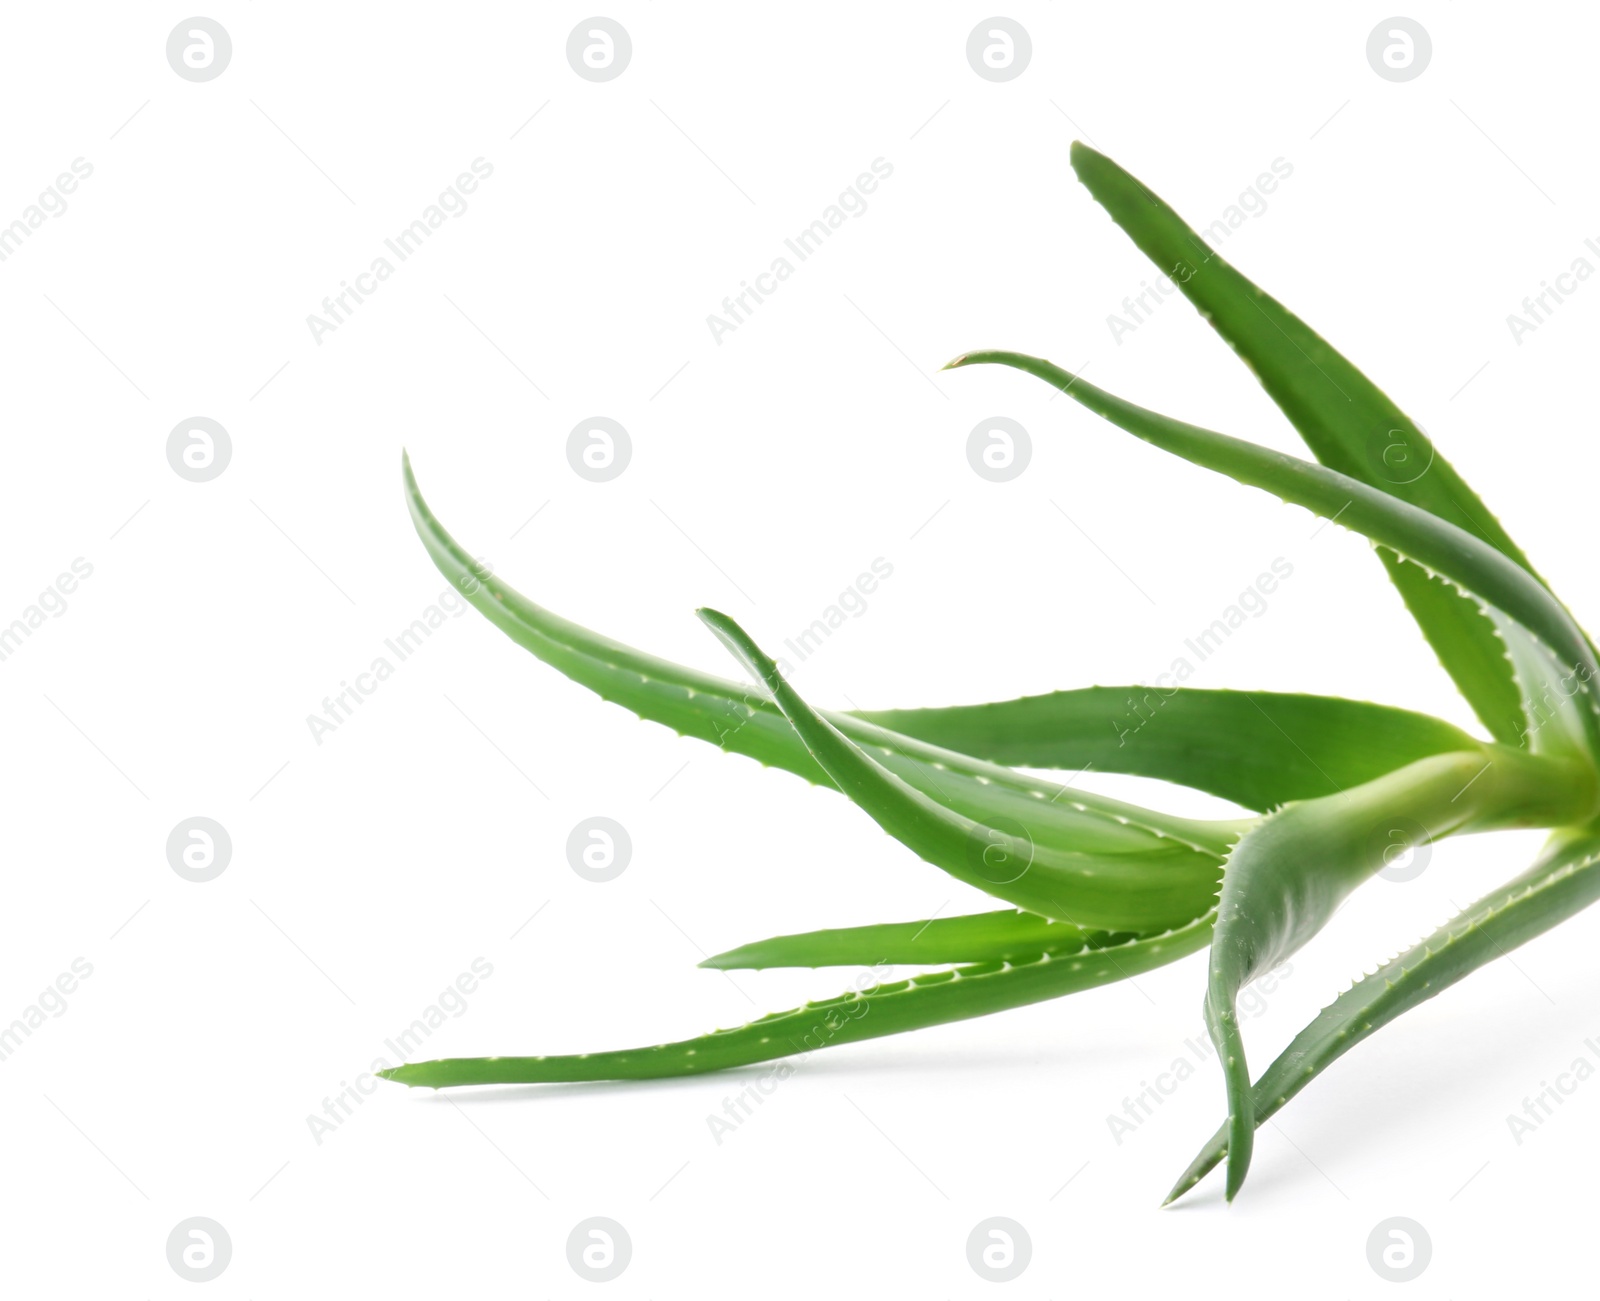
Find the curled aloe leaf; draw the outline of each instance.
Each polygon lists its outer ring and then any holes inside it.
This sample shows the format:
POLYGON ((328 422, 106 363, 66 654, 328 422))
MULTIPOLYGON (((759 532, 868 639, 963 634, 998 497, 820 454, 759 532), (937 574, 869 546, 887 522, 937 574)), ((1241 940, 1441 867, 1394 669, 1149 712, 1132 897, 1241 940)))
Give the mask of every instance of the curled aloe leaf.
POLYGON ((808 705, 782 675, 777 666, 729 616, 705 608, 699 616, 769 693, 812 755, 838 788, 889 833, 924 859, 967 883, 1043 916, 1083 924, 1098 924, 1102 896, 1111 891, 1103 906, 1110 909, 1135 880, 1158 884, 1171 865, 1153 853, 1134 856, 1128 861, 1057 850, 1035 840, 1024 824, 1014 828, 995 820, 979 822, 947 808, 902 780, 808 705))
MULTIPOLYGON (((1397 1017, 1444 991, 1474 971, 1583 910, 1600 898, 1600 834, 1586 830, 1557 832, 1530 869, 1480 899, 1441 928, 1353 984, 1301 1031, 1254 1085, 1250 1111, 1257 1126, 1272 1116, 1333 1062, 1397 1017)), ((1166 1199, 1169 1203, 1186 1193, 1225 1157, 1231 1158, 1235 1126, 1226 1121, 1182 1175, 1166 1199)))

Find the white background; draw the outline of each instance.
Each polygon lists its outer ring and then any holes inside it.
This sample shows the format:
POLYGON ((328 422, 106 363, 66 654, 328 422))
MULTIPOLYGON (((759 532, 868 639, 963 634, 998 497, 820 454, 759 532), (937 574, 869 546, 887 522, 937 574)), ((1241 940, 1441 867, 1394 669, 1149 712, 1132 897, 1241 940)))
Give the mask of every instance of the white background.
MULTIPOLYGON (((1152 680, 1276 556, 1295 574, 1192 683, 1365 695, 1473 724, 1360 538, 1139 445, 1013 371, 936 372, 958 351, 996 345, 1047 355, 1155 408, 1298 452, 1293 432, 1195 312, 1176 299, 1118 345, 1105 320, 1153 272, 1070 175, 1069 141, 1090 138, 1202 226, 1281 157, 1294 171, 1224 252, 1366 368, 1434 437, 1581 617, 1595 617, 1591 373, 1600 289, 1586 286, 1519 347, 1504 319, 1600 235, 1592 145, 1594 21, 1573 7, 1416 6, 1434 53, 1421 78, 1393 85, 1366 63, 1374 6, 1011 6, 1034 43, 1024 75, 995 85, 967 66, 975 5, 614 6, 634 53, 616 81, 582 81, 565 60, 576 6, 219 5, 233 61, 208 84, 179 79, 164 54, 181 9, 138 4, 12 7, 0 51, 5 144, 0 223, 12 221, 80 156, 94 173, 0 268, 7 419, 0 624, 18 616, 79 556, 94 573, 0 668, 7 806, 0 1023, 82 957, 94 973, 0 1068, 6 1149, 0 1279, 11 1296, 192 1296, 164 1257, 172 1226, 193 1215, 225 1225, 234 1258, 207 1296, 590 1295, 564 1251, 573 1225, 601 1214, 627 1227, 634 1259, 607 1296, 989 1295, 965 1259, 970 1228, 999 1214, 1025 1225, 1034 1253, 1014 1296, 1292 1284, 1314 1296, 1387 1295, 1365 1256, 1371 1227, 1396 1214, 1425 1225, 1434 1259, 1408 1296, 1489 1296, 1587 1268, 1600 1083, 1589 1083, 1519 1146, 1505 1120, 1600 1034, 1589 916, 1492 966, 1343 1060, 1261 1133, 1251 1180, 1230 1210, 1214 1178, 1172 1211, 1155 1206, 1223 1112, 1220 1076, 1209 1064, 1118 1145, 1106 1118, 1200 1039, 1201 958, 1061 1002, 817 1055, 720 1146, 705 1118, 754 1076, 433 1096, 385 1084, 320 1143, 307 1122, 477 957, 494 970, 422 1055, 579 1051, 679 1038, 846 987, 855 972, 700 972, 700 956, 778 932, 979 910, 984 899, 918 861, 837 796, 639 722, 539 664, 471 611, 450 622, 319 746, 305 720, 447 588, 416 540, 399 489, 403 445, 442 521, 511 583, 560 613, 669 658, 735 675, 691 610, 716 604, 776 649, 879 556, 895 574, 796 677, 817 703, 869 708, 999 699, 1062 687, 1152 680), (881 156, 894 175, 743 327, 714 343, 706 317, 881 156), (305 320, 478 157, 495 169, 456 218, 320 344, 305 320), (568 830, 597 813, 629 827, 635 857, 614 883, 586 883, 564 861, 568 830), (1034 460, 1012 484, 980 480, 963 450, 974 423, 1003 413, 1030 429, 1034 460), (598 413, 629 429, 634 460, 612 484, 585 483, 566 464, 567 432, 598 413), (220 820, 234 841, 228 870, 198 886, 167 866, 167 833, 194 814, 220 820), (199 414, 228 429, 233 460, 212 483, 185 482, 166 463, 168 431, 199 414)), ((1528 862, 1539 835, 1449 843, 1416 882, 1367 886, 1305 953, 1246 1032, 1258 1070, 1344 985, 1528 862)), ((1083 784, 1185 812, 1225 807, 1175 789, 1089 776, 1083 784)))

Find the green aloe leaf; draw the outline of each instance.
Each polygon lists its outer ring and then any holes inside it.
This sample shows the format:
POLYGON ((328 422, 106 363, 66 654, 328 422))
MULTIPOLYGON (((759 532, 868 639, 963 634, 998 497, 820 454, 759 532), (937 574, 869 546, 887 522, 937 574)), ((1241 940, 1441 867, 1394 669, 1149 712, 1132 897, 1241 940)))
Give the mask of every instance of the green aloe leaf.
POLYGON ((1120 398, 1045 360, 1005 351, 980 351, 957 357, 947 368, 976 364, 1005 364, 1035 375, 1122 429, 1155 446, 1332 519, 1455 583, 1459 588, 1508 615, 1551 650, 1580 697, 1588 753, 1600 755, 1600 729, 1590 686, 1599 671, 1588 639, 1559 601, 1527 570, 1488 543, 1425 510, 1332 469, 1161 415, 1120 398))
POLYGON ((379 1072, 383 1077, 413 1086, 441 1088, 467 1085, 646 1079, 689 1075, 781 1059, 816 1050, 985 1015, 1046 1000, 1140 975, 1205 947, 1215 915, 1209 912, 1169 932, 1074 954, 1049 952, 1016 964, 1000 961, 958 967, 851 993, 689 1040, 627 1050, 556 1056, 465 1058, 407 1064, 379 1072))
POLYGON ((1004 910, 920 921, 840 928, 772 937, 712 956, 698 965, 705 968, 727 970, 802 967, 898 965, 935 965, 1000 960, 1015 963, 1053 953, 1111 947, 1135 936, 1086 929, 1024 911, 1004 910))
MULTIPOLYGON (((1530 869, 1480 899, 1432 934, 1362 978, 1320 1013, 1268 1068, 1251 1090, 1253 1122, 1261 1125, 1342 1055, 1399 1016, 1440 993, 1474 971, 1583 910, 1600 898, 1600 836, 1591 830, 1557 832, 1530 869)), ((1231 1160, 1232 1125, 1224 1123, 1180 1178, 1166 1200, 1170 1202, 1186 1193, 1227 1156, 1231 1160)))
MULTIPOLYGON (((1157 890, 1170 872, 1187 872, 1186 856, 1171 861, 1155 853, 1099 857, 1059 850, 1034 838, 1025 825, 1010 826, 994 820, 977 821, 956 812, 907 783, 810 707, 786 680, 773 662, 732 618, 715 610, 701 609, 698 616, 770 694, 803 743, 834 784, 886 832, 922 858, 960 880, 1029 911, 1080 925, 1106 925, 1100 918, 1126 911, 1130 886, 1157 890)), ((1168 908, 1187 893, 1173 893, 1168 908)), ((1187 882, 1178 876, 1179 891, 1187 882)))
MULTIPOLYGON (((1050 914, 1087 926, 1137 933, 1183 924, 1211 907, 1225 850, 1249 823, 1186 820, 1040 779, 903 736, 848 714, 828 713, 825 720, 898 780, 973 827, 997 828, 997 841, 975 832, 972 863, 993 876, 1005 876, 1004 847, 1014 841, 1031 841, 1038 859, 1062 868, 1050 914)), ((473 605, 519 644, 582 685, 652 721, 828 786, 836 785, 765 691, 669 663, 591 632, 544 609, 491 574, 451 537, 424 503, 407 459, 404 469, 412 520, 435 563, 473 605)), ((1029 884, 1020 891, 991 880, 981 888, 1029 910, 1044 911, 1047 902, 1029 884)))
POLYGON ((1519 714, 1523 720, 1519 741, 1534 753, 1575 756, 1586 753, 1586 687, 1591 681, 1584 666, 1566 667, 1553 653, 1520 625, 1497 610, 1486 611, 1500 635, 1519 695, 1519 714))
MULTIPOLYGON (((1416 424, 1335 348, 1216 253, 1163 201, 1116 163, 1081 143, 1073 143, 1070 160, 1079 179, 1116 222, 1237 352, 1324 465, 1414 504, 1481 539, 1532 573, 1531 565, 1487 508, 1416 424)), ((1495 629, 1471 600, 1388 553, 1379 552, 1394 583, 1447 671, 1496 740, 1514 744, 1521 732, 1518 694, 1495 629)))
POLYGON ((1396 844, 1418 845, 1456 833, 1519 826, 1550 826, 1591 814, 1596 794, 1591 770, 1580 762, 1544 758, 1498 744, 1487 754, 1476 752, 1432 756, 1337 795, 1289 804, 1243 837, 1230 855, 1218 904, 1218 921, 1212 946, 1205 1009, 1207 1028, 1218 1049, 1229 1096, 1227 1198, 1232 1201, 1249 1167, 1255 1123, 1248 1067, 1236 1011, 1237 997, 1250 980, 1292 956, 1323 927, 1350 892, 1385 865, 1396 844))
POLYGON ((1200 789, 1263 812, 1291 801, 1333 794, 1431 754, 1472 750, 1478 743, 1456 727, 1427 715, 1367 702, 1301 694, 1200 689, 1160 685, 1088 688, 971 706, 857 712, 856 716, 906 736, 997 763, 1035 768, 1092 769, 1158 778, 1200 789))

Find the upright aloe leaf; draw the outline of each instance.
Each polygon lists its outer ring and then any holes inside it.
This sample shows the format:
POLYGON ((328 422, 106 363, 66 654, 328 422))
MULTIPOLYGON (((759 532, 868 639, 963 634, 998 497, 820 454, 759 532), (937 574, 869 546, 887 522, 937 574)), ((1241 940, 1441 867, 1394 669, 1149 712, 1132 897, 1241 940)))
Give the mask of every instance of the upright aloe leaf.
POLYGON ((994 704, 859 712, 855 715, 906 736, 993 762, 1035 768, 1090 769, 1159 778, 1203 790, 1264 812, 1293 800, 1332 794, 1432 754, 1471 750, 1479 744, 1456 727, 1430 716, 1368 702, 1301 694, 1200 689, 1161 685, 1083 688, 994 704))
MULTIPOLYGON (((1322 464, 1420 507, 1487 543, 1532 573, 1527 558, 1422 430, 1335 348, 1216 253, 1173 209, 1113 161, 1081 143, 1073 143, 1070 160, 1079 179, 1116 222, 1240 355, 1322 464)), ((1518 693, 1494 627, 1474 603, 1391 554, 1379 552, 1394 583, 1447 671, 1496 740, 1515 744, 1522 732, 1518 693)))
MULTIPOLYGON (((1444 926, 1356 982, 1312 1021, 1268 1068, 1251 1090, 1251 1114, 1258 1127, 1336 1060, 1394 1019, 1447 989, 1472 972, 1583 910, 1600 898, 1600 835, 1591 830, 1568 830, 1556 833, 1531 868, 1470 906, 1444 926)), ((1172 1202, 1193 1187, 1225 1157, 1232 1158, 1235 1125, 1225 1122, 1174 1186, 1166 1201, 1172 1202)))

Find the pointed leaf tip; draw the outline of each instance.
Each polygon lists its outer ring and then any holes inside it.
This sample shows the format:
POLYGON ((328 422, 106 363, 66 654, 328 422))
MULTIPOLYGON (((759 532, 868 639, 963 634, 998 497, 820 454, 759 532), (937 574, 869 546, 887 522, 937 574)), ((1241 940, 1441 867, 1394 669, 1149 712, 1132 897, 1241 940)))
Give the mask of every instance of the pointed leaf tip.
POLYGON ((696 611, 698 617, 747 670, 770 690, 775 690, 779 675, 776 665, 734 619, 710 607, 702 607, 696 611))

